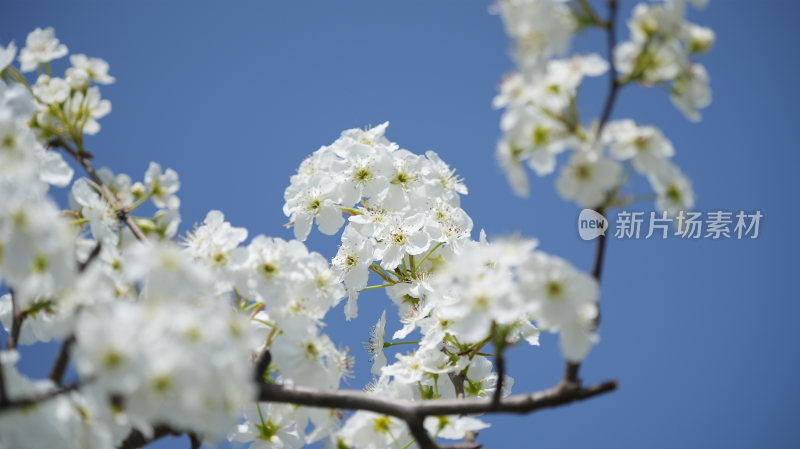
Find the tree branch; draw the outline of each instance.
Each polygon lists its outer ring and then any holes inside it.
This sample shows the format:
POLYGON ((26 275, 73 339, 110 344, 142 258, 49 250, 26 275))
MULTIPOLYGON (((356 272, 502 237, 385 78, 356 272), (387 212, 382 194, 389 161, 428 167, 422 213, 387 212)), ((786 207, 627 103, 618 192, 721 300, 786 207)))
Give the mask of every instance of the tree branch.
POLYGON ((406 419, 406 422, 412 435, 421 449, 440 449, 424 427, 423 423, 424 417, 416 415, 412 415, 410 418, 406 419))
POLYGON ((619 89, 621 85, 618 80, 614 56, 614 49, 616 46, 616 25, 615 25, 617 13, 617 0, 608 0, 609 16, 606 29, 607 39, 607 48, 609 59, 610 87, 597 130, 597 137, 600 137, 603 129, 610 118, 616 99, 619 89))
POLYGON ((190 433, 188 434, 190 441, 191 449, 200 449, 202 442, 194 433, 190 433))
MULTIPOLYGON (((464 383, 466 376, 462 374, 449 373, 449 377, 455 388, 457 398, 462 399, 465 397, 464 383)), ((466 449, 471 445, 477 449, 482 445, 475 443, 479 432, 475 431, 467 431, 462 443, 459 443, 455 445, 450 445, 451 449, 457 449, 458 444, 464 445, 466 449)), ((440 448, 444 449, 444 447, 440 448)))
POLYGON ((12 399, 6 398, 7 399, 0 404, 0 413, 38 404, 67 393, 75 391, 82 387, 86 382, 78 381, 64 387, 39 394, 12 399))
POLYGON ((254 378, 257 384, 263 382, 264 382, 264 374, 267 370, 271 362, 271 354, 269 350, 269 346, 265 344, 265 347, 260 354, 256 357, 255 363, 254 378))
POLYGON ((119 449, 138 449, 166 436, 178 436, 183 433, 165 425, 156 425, 153 430, 153 436, 149 438, 145 437, 140 431, 135 429, 131 431, 119 447, 119 449))
POLYGON ((49 377, 56 385, 61 385, 65 371, 69 363, 70 353, 72 345, 75 343, 76 339, 74 335, 71 335, 64 340, 58 355, 51 370, 49 377))
POLYGON ((27 315, 25 312, 20 310, 16 299, 16 295, 14 289, 9 289, 12 308, 12 324, 6 345, 7 350, 16 348, 18 342, 19 336, 23 322, 27 315))
POLYGON ((5 371, 4 373, 5 368, 3 364, 0 364, 0 408, 4 407, 8 403, 8 399, 5 381, 5 371))
MULTIPOLYGON (((607 47, 609 59, 610 84, 608 93, 597 130, 596 137, 599 139, 605 126, 609 120, 614 107, 619 89, 622 85, 617 78, 617 73, 614 58, 614 49, 616 46, 616 18, 618 9, 617 0, 608 0, 609 16, 606 29, 607 39, 607 47)), ((606 236, 603 234, 598 237, 598 243, 592 275, 599 284, 602 272, 606 243, 606 236)), ((580 385, 579 371, 580 367, 580 363, 567 362, 564 375, 562 382, 565 385, 580 385)), ((598 314, 595 320, 595 326, 599 325, 599 307, 598 314)), ((604 211, 604 207, 600 207, 597 212, 603 215, 604 211)))
POLYGON ((528 394, 510 396, 502 399, 496 407, 490 400, 478 399, 444 399, 425 401, 417 401, 399 400, 354 390, 326 390, 300 386, 291 386, 271 384, 262 381, 258 400, 262 402, 290 403, 300 405, 315 407, 370 411, 409 420, 431 416, 490 413, 503 413, 526 414, 542 409, 555 407, 597 396, 615 390, 617 386, 617 380, 612 380, 586 387, 567 388, 561 385, 547 390, 528 394))
POLYGON ((492 407, 499 407, 502 397, 502 390, 504 386, 505 368, 505 361, 503 355, 503 347, 499 347, 495 349, 497 353, 495 357, 496 361, 497 369, 497 379, 496 388, 493 395, 492 400, 492 407))
POLYGON ((79 273, 84 272, 92 262, 94 260, 98 257, 101 251, 102 247, 102 243, 98 240, 97 242, 85 261, 78 263, 78 269, 79 273))

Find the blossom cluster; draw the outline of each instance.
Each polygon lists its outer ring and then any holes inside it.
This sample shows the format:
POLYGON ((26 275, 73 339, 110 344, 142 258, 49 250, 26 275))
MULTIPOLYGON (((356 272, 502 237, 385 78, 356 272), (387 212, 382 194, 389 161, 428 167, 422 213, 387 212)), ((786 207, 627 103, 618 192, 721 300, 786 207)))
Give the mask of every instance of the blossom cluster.
POLYGON ((467 194, 467 188, 453 170, 431 150, 422 156, 403 149, 384 137, 387 123, 367 130, 351 129, 343 132, 333 144, 322 147, 303 161, 285 192, 284 212, 290 219, 297 239, 305 240, 315 219, 321 233, 333 235, 347 222, 338 253, 332 262, 334 270, 342 279, 350 296, 346 311, 348 319, 357 316, 357 296, 366 286, 370 269, 382 272, 383 277, 395 277, 399 271, 406 277, 435 250, 444 244, 456 252, 461 243, 469 240, 473 224, 471 219, 460 207, 460 195, 467 194), (350 216, 346 222, 344 214, 350 216))
MULTIPOLYGON (((578 91, 584 77, 600 76, 609 71, 610 64, 597 54, 576 55, 563 59, 552 59, 566 53, 574 33, 588 26, 607 29, 613 25, 598 18, 588 1, 571 6, 560 0, 504 0, 497 3, 508 33, 514 43, 514 59, 520 70, 504 77, 493 106, 505 109, 500 125, 503 135, 497 144, 496 155, 516 195, 527 196, 529 189, 524 162, 540 177, 556 171, 558 155, 571 152, 556 181, 557 190, 562 197, 583 207, 608 208, 638 200, 642 195, 623 196, 620 192, 633 170, 647 178, 656 196, 656 208, 673 216, 694 206, 694 196, 690 181, 671 161, 675 148, 657 127, 626 120, 594 122, 585 127, 580 121, 578 91), (550 16, 540 16, 540 11, 550 11, 550 16)), ((613 53, 615 72, 610 74, 616 90, 633 83, 663 88, 668 91, 674 104, 692 121, 700 120, 699 110, 709 105, 711 97, 707 72, 694 58, 710 49, 714 40, 714 31, 686 21, 686 0, 664 0, 651 4, 641 3, 636 6, 628 23, 631 40, 618 44, 613 53)), ((691 1, 697 6, 704 6, 705 1, 691 1)))
MULTIPOLYGON (((577 270, 564 260, 535 250, 536 240, 501 240, 490 244, 483 238, 477 242, 468 242, 457 257, 447 257, 431 274, 426 294, 415 298, 417 313, 402 319, 405 326, 394 334, 393 339, 404 338, 416 327, 420 327, 422 338, 413 352, 396 354, 396 362, 388 364, 382 348, 398 344, 385 341, 386 312, 382 315, 372 332, 369 348, 373 355, 373 373, 377 376, 371 391, 395 399, 422 400, 457 397, 457 386, 467 397, 490 398, 498 387, 498 375, 491 361, 481 351, 490 341, 497 352, 522 341, 538 346, 539 329, 530 322, 534 319, 540 328, 560 334, 562 350, 569 361, 580 362, 597 340, 594 321, 597 315, 598 287, 593 278, 577 270)), ((371 412, 359 411, 347 420, 339 434, 340 438, 353 447, 388 447, 395 441, 402 445, 411 440, 401 421, 371 412)), ((430 434, 447 439, 461 439, 468 432, 488 427, 487 423, 473 417, 440 416, 428 418, 424 423, 430 434)), ((508 395, 513 384, 513 379, 505 375, 501 395, 508 395)))
MULTIPOLYGON (((323 316, 345 296, 345 289, 322 255, 308 251, 301 242, 256 236, 246 247, 247 231, 228 224, 220 211, 213 211, 180 245, 174 242, 180 221, 179 179, 176 172, 151 162, 141 182, 106 168, 86 169, 90 177, 73 180, 74 171, 62 156, 68 154, 83 166, 92 156, 84 147, 84 137, 100 130, 97 120, 110 110, 110 103, 100 99, 97 84, 113 83, 106 61, 73 54, 64 79, 51 76, 51 62, 68 54, 51 28, 32 31, 19 55, 20 68, 12 64, 18 50, 13 43, 0 48, 0 253, 0 282, 11 291, 0 297, 0 319, 8 334, 17 333, 15 343, 22 346, 63 339, 82 387, 22 409, 2 412, 0 419, 0 447, 58 447, 105 448, 118 446, 134 429, 149 438, 157 424, 191 432, 211 443, 235 429, 243 409, 252 406, 256 391, 252 359, 260 351, 271 348, 274 362, 264 374, 266 381, 334 388, 352 369, 353 359, 321 332, 323 316), (49 194, 51 186, 69 188, 69 208, 62 211, 49 194), (23 73, 36 70, 41 73, 35 83, 28 83, 23 73), (141 212, 146 202, 155 210, 150 216, 141 212)), ((0 354, 3 384, 9 401, 58 392, 62 379, 31 380, 17 370, 21 353, 11 349, 0 354)), ((336 415, 304 412, 315 425, 315 438, 322 438, 335 422, 336 415)), ((302 420, 292 418, 292 426, 303 435, 302 420)), ((247 434, 234 430, 235 439, 245 438, 247 434)))
MULTIPOLYGON (((422 338, 418 341, 386 341, 386 311, 374 327, 367 348, 371 356, 374 379, 370 392, 406 401, 456 397, 459 389, 467 396, 489 398, 500 383, 492 362, 482 350, 492 345, 497 352, 522 341, 538 346, 539 328, 560 334, 564 357, 573 362, 581 362, 597 339, 595 328, 598 293, 596 281, 561 259, 536 251, 535 240, 501 240, 490 244, 482 233, 479 242, 470 239, 472 222, 459 205, 459 196, 468 190, 436 153, 429 150, 424 158, 402 149, 385 137, 386 124, 367 130, 353 129, 344 131, 339 139, 305 159, 285 192, 285 208, 298 238, 306 238, 314 219, 322 233, 336 234, 346 222, 338 252, 331 262, 334 271, 347 288, 351 299, 346 310, 348 318, 355 316, 355 297, 361 289, 384 288, 397 307, 402 328, 392 335, 392 340, 405 339, 418 329, 422 338), (414 350, 398 354, 390 364, 383 349, 399 344, 413 344, 414 350), (383 284, 367 286, 370 270, 383 284)), ((402 420, 366 411, 357 411, 331 437, 350 446, 361 448, 408 444, 413 440, 402 420)), ((457 439, 489 425, 472 417, 429 417, 425 424, 432 436, 457 439)), ((505 375, 502 394, 509 394, 514 379, 505 375)), ((269 416, 265 404, 255 416, 269 416)), ((276 422, 283 421, 286 411, 279 410, 276 422)))
MULTIPOLYGON (((387 339, 385 310, 372 330, 367 346, 374 378, 367 391, 385 398, 414 401, 467 397, 487 400, 509 395, 515 380, 501 370, 506 349, 521 343, 538 346, 540 331, 557 333, 564 359, 580 364, 597 341, 598 281, 564 260, 538 250, 535 239, 472 239, 473 221, 460 205, 467 188, 457 173, 432 150, 417 155, 385 137, 388 122, 366 129, 350 129, 303 160, 285 191, 283 210, 295 235, 291 240, 249 233, 227 221, 222 211, 212 210, 182 238, 178 173, 151 161, 140 181, 106 168, 95 169, 84 139, 100 131, 99 119, 111 112, 111 103, 100 96, 100 86, 116 82, 106 61, 81 54, 71 54, 63 76, 54 76, 53 63, 70 53, 51 28, 35 29, 18 52, 13 42, 0 50, 0 283, 8 292, 0 297, 0 320, 11 342, 0 353, 0 449, 54 447, 101 449, 120 446, 128 436, 154 437, 160 425, 212 444, 224 437, 256 448, 298 448, 306 444, 361 448, 412 447, 415 441, 404 420, 364 410, 345 416, 341 411, 257 401, 267 384, 335 390, 353 373, 354 357, 324 332, 327 313, 348 297, 343 313, 348 320, 357 316, 359 293, 382 288, 396 308, 400 328, 387 339), (55 364, 49 380, 32 380, 20 371, 21 347, 60 339, 65 365, 55 364), (325 235, 342 234, 337 253, 330 261, 304 244, 314 225, 325 235), (50 193, 52 188, 67 188, 68 205, 63 210, 50 193), (384 349, 397 345, 409 349, 388 355, 384 349), (88 175, 75 179, 74 165, 88 175)), ((694 121, 710 100, 707 72, 692 59, 712 47, 713 31, 687 22, 685 0, 666 0, 636 7, 628 24, 632 38, 615 48, 611 63, 595 53, 564 58, 574 35, 587 26, 614 29, 596 16, 589 3, 557 0, 499 0, 496 7, 513 42, 513 58, 520 70, 505 77, 494 106, 504 109, 497 155, 518 195, 529 191, 523 160, 540 176, 556 171, 559 154, 571 152, 556 183, 560 195, 586 207, 609 208, 633 201, 619 193, 633 170, 648 179, 657 195, 656 207, 668 216, 679 216, 694 203, 690 182, 671 161, 675 150, 659 129, 626 120, 581 124, 577 96, 584 78, 612 73, 615 89, 633 82, 666 88, 678 108, 694 121)), ((423 425, 433 438, 458 439, 490 425, 475 416, 426 416, 423 425)))

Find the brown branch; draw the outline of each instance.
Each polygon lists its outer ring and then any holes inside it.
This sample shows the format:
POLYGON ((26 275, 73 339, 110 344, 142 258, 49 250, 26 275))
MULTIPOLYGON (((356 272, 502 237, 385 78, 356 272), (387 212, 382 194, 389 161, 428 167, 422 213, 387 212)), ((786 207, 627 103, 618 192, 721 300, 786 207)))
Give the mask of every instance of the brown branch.
POLYGON ((0 413, 14 410, 38 404, 59 396, 75 391, 82 387, 86 382, 79 381, 64 387, 39 394, 23 397, 13 399, 7 398, 4 402, 0 403, 0 413))
POLYGON ((57 386, 62 384, 63 377, 69 363, 71 347, 75 343, 76 339, 74 335, 73 335, 66 338, 63 342, 61 348, 52 368, 49 377, 57 386))
MULTIPOLYGON (((596 137, 599 139, 605 126, 609 120, 615 104, 619 90, 622 85, 617 78, 617 73, 614 58, 614 49, 616 46, 616 29, 615 25, 618 8, 617 0, 608 0, 609 16, 606 29, 607 39, 607 48, 609 57, 610 73, 610 84, 608 93, 597 130, 596 137)), ((606 237, 602 233, 598 238, 598 243, 592 275, 599 284, 601 277, 606 244, 606 237)), ((561 384, 569 386, 574 385, 579 386, 580 382, 579 373, 580 363, 567 362, 563 379, 561 384)), ((599 325, 600 314, 598 309, 598 314, 595 320, 595 328, 599 325)), ((600 214, 604 214, 604 206, 597 209, 600 214)))
POLYGON ((413 415, 405 420, 412 435, 421 449, 440 449, 434 440, 425 429, 423 424, 424 416, 413 415))
POLYGON ((614 58, 614 49, 616 46, 616 29, 615 25, 617 13, 617 0, 608 0, 609 16, 606 29, 607 39, 607 48, 609 59, 610 87, 597 130, 597 137, 600 137, 603 129, 610 118, 616 99, 619 89, 621 85, 617 78, 617 73, 614 58))
POLYGON ((5 381, 5 367, 0 363, 0 409, 8 403, 8 399, 5 381))
POLYGON ((16 349, 23 322, 27 315, 26 311, 21 311, 17 302, 14 289, 9 289, 11 299, 12 311, 12 324, 6 344, 6 349, 16 349))
MULTIPOLYGON (((462 399, 465 397, 464 382, 466 378, 464 374, 449 373, 449 377, 455 388, 457 398, 462 399)), ((475 446, 477 444, 476 448, 480 448, 481 445, 475 443, 478 435, 478 431, 467 431, 464 438, 463 442, 457 444, 471 445, 475 446)), ((456 449, 454 444, 449 446, 453 449, 456 449)))
POLYGON ((135 429, 131 431, 119 447, 119 449, 138 449, 166 436, 178 436, 183 433, 165 425, 158 425, 154 427, 152 437, 148 438, 138 430, 135 429))
POLYGON ((268 345, 265 345, 265 347, 260 354, 256 357, 255 363, 254 378, 257 384, 263 382, 264 382, 264 374, 267 370, 271 362, 271 356, 268 345))
POLYGON ((405 420, 412 420, 428 416, 492 413, 503 413, 526 414, 542 409, 555 407, 586 399, 612 391, 617 388, 617 380, 612 380, 586 387, 565 388, 561 386, 534 393, 510 396, 502 399, 496 407, 490 400, 480 399, 442 399, 426 401, 417 401, 399 400, 354 390, 326 390, 300 386, 290 386, 270 384, 263 381, 260 385, 259 401, 266 402, 287 403, 315 407, 356 410, 364 410, 396 417, 405 420))
POLYGON ((102 247, 102 243, 98 240, 97 242, 85 261, 78 263, 78 270, 80 274, 85 271, 92 262, 94 260, 98 257, 101 251, 102 247))
POLYGON ((562 381, 562 386, 566 388, 580 386, 580 380, 578 376, 580 365, 580 363, 568 362, 566 363, 564 375, 562 381))
POLYGON ((200 449, 202 442, 194 433, 190 433, 188 434, 190 441, 191 449, 200 449))
POLYGON ((503 347, 497 347, 496 350, 497 353, 495 357, 496 361, 497 369, 497 376, 496 388, 492 398, 492 403, 493 407, 498 407, 502 398, 502 390, 504 386, 505 368, 505 361, 503 355, 503 347))

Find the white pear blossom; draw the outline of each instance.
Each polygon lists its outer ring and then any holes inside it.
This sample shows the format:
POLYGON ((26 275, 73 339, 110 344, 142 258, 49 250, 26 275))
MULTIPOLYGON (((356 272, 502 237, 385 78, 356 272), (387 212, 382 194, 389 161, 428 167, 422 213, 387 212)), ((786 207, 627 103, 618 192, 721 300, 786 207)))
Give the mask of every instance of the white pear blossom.
POLYGON ((690 120, 695 122, 700 121, 701 117, 699 110, 708 106, 711 102, 711 91, 709 85, 709 76, 705 68, 699 64, 695 63, 687 66, 677 77, 674 84, 671 97, 673 104, 690 120))
POLYGON ((639 172, 646 175, 662 172, 669 163, 669 159, 674 155, 674 149, 671 143, 657 128, 650 126, 638 126, 631 120, 623 120, 609 124, 606 129, 610 142, 610 154, 620 160, 632 160, 633 167, 639 172))
POLYGON ((55 37, 55 32, 52 26, 44 29, 38 28, 28 34, 26 41, 26 45, 20 52, 19 59, 22 72, 29 72, 35 70, 41 64, 46 64, 53 60, 65 56, 68 52, 68 48, 55 37))
POLYGON ((337 205, 336 198, 335 184, 331 183, 325 174, 315 173, 309 179, 307 185, 297 186, 297 190, 291 187, 286 191, 285 198, 284 213, 289 216, 294 228, 295 238, 302 241, 306 239, 311 229, 312 223, 315 219, 321 232, 331 235, 336 233, 345 222, 340 206, 337 205))
POLYGON ((490 425, 476 418, 465 416, 428 416, 424 421, 424 426, 430 434, 440 438, 456 440, 463 439, 467 432, 474 431, 478 431, 489 427, 490 425))
MULTIPOLYGON (((66 76, 78 80, 87 78, 101 84, 113 84, 116 79, 108 74, 109 66, 105 60, 98 58, 90 58, 82 54, 74 54, 70 56, 71 68, 67 69, 66 76)), ((76 89, 88 87, 88 83, 81 85, 72 85, 76 89)))
POLYGON ((666 212, 671 216, 675 216, 681 211, 687 211, 692 209, 695 203, 694 192, 688 178, 674 165, 669 165, 666 169, 649 177, 650 182, 657 195, 656 207, 659 211, 666 212))
POLYGON ((573 200, 583 207, 594 207, 601 204, 609 191, 618 183, 621 172, 621 166, 616 162, 601 156, 595 150, 582 150, 574 153, 569 162, 562 170, 556 184, 559 193, 564 199, 573 200))
POLYGON ((16 55, 17 48, 14 42, 12 40, 6 47, 0 46, 0 72, 4 71, 13 61, 16 55))
POLYGON ((586 304, 593 304, 597 302, 599 291, 596 281, 589 276, 577 270, 561 258, 536 252, 527 260, 521 273, 521 287, 529 305, 528 309, 532 312, 541 328, 553 331, 559 330, 563 326, 575 320, 578 313, 586 304))
POLYGON ((386 269, 393 269, 399 265, 406 254, 413 255, 418 255, 428 250, 431 242, 430 235, 423 229, 425 217, 421 213, 410 217, 402 219, 398 217, 394 217, 378 238, 379 244, 375 257, 381 259, 381 266, 386 269))
POLYGON ((64 102, 68 97, 70 93, 70 86, 64 79, 58 78, 52 78, 45 74, 39 76, 36 83, 33 87, 33 92, 37 99, 47 104, 55 104, 64 102))
POLYGON ((372 374, 376 375, 380 375, 382 369, 387 363, 387 358, 383 351, 384 347, 385 337, 386 311, 384 310, 376 325, 371 328, 369 341, 365 345, 367 351, 370 355, 370 360, 373 364, 371 370, 372 374))
POLYGON ((403 447, 409 437, 406 423, 397 418, 366 411, 357 411, 347 421, 338 434, 345 445, 360 449, 381 449, 399 446, 403 447))
POLYGON ((189 253, 206 264, 218 275, 217 290, 221 292, 229 290, 236 281, 236 267, 241 266, 246 260, 248 253, 246 249, 238 246, 247 238, 247 230, 243 228, 237 228, 226 222, 223 213, 219 211, 213 210, 208 212, 202 226, 197 227, 194 231, 188 235, 185 244, 189 253))
POLYGON ((574 16, 565 2, 557 0, 500 0, 496 3, 497 9, 503 20, 506 32, 513 40, 513 56, 526 78, 533 79, 541 75, 544 64, 550 57, 562 54, 567 51, 573 34, 577 27, 574 16))
POLYGON ((266 403, 256 403, 245 410, 245 422, 237 426, 235 431, 228 435, 229 442, 250 443, 249 449, 297 449, 303 446, 305 442, 305 438, 299 423, 297 409, 289 405, 266 403))
POLYGON ((85 134, 92 135, 97 134, 100 130, 100 124, 96 121, 111 112, 111 105, 110 101, 101 98, 100 92, 98 87, 94 86, 87 89, 85 94, 81 91, 74 92, 72 96, 65 102, 64 107, 65 113, 68 120, 76 124, 85 134))
POLYGON ((596 320, 598 313, 597 306, 593 303, 587 303, 580 307, 574 320, 569 321, 562 326, 559 334, 560 338, 560 345, 565 358, 571 362, 575 363, 579 363, 584 360, 593 346, 598 343, 599 338, 595 330, 596 326, 596 320))
POLYGON ((369 273, 369 267, 374 259, 374 245, 371 239, 360 234, 355 227, 347 226, 342 237, 342 244, 339 249, 331 264, 333 270, 343 282, 347 290, 349 298, 345 311, 348 320, 357 317, 358 310, 357 305, 357 299, 360 291, 364 289, 367 285, 369 273))
POLYGON ((180 189, 180 184, 177 173, 172 168, 162 172, 160 164, 151 162, 144 176, 144 182, 147 187, 147 191, 155 205, 160 208, 177 209, 180 205, 179 198, 174 194, 180 189))

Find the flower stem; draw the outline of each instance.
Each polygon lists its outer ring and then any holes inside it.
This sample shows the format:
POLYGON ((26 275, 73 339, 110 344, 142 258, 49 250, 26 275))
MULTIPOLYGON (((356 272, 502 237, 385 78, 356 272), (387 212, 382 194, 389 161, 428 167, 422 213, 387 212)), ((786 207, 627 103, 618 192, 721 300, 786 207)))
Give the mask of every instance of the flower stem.
POLYGON ((422 266, 423 262, 428 259, 429 256, 436 250, 441 246, 442 246, 444 242, 440 242, 436 245, 427 253, 425 255, 420 261, 417 265, 417 267, 422 266))

